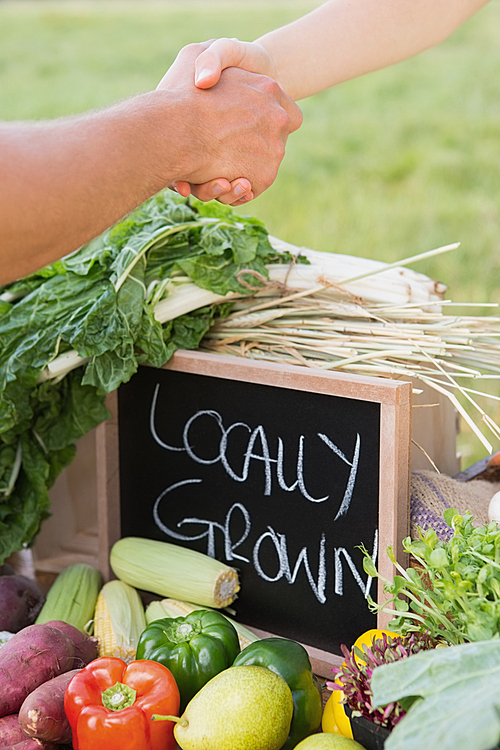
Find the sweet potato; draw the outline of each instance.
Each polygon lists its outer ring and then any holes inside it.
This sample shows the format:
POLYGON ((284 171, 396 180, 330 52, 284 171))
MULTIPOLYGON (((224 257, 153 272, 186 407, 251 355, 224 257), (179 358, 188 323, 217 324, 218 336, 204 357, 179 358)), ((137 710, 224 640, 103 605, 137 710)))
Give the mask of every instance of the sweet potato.
POLYGON ((43 624, 34 624, 23 629, 13 636, 0 650, 0 716, 17 713, 26 697, 41 684, 73 668, 75 652, 75 645, 60 629, 43 624))
POLYGON ((45 598, 36 583, 27 577, 20 575, 1 575, 0 580, 0 631, 17 632, 33 623, 37 617, 43 605, 45 598))
POLYGON ((1 749, 3 750, 59 750, 57 745, 54 743, 49 743, 33 738, 26 737, 19 742, 15 744, 6 746, 1 749))
POLYGON ((17 713, 0 718, 0 748, 14 744, 26 738, 26 734, 22 729, 19 723, 19 719, 17 713))
POLYGON ((44 624, 59 628, 64 633, 73 641, 75 648, 75 660, 73 665, 73 669, 81 669, 98 656, 98 642, 97 638, 87 635, 71 624, 58 620, 54 620, 44 624))
POLYGON ((67 744, 72 742, 72 732, 64 710, 64 697, 66 688, 73 676, 81 670, 77 669, 62 674, 42 684, 26 697, 19 711, 19 725, 28 736, 51 742, 67 744))

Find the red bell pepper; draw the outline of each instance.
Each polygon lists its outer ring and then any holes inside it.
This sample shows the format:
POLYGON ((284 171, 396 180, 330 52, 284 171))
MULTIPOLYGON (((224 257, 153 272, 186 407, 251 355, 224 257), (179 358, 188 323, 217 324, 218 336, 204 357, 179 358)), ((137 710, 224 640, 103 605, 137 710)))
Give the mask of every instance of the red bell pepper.
POLYGON ((71 680, 66 690, 64 705, 66 715, 72 730, 74 750, 174 750, 176 743, 173 734, 174 722, 152 722, 151 715, 158 713, 177 716, 180 702, 179 690, 172 674, 163 664, 148 660, 136 660, 127 665, 122 659, 111 657, 101 657, 91 662, 71 680))

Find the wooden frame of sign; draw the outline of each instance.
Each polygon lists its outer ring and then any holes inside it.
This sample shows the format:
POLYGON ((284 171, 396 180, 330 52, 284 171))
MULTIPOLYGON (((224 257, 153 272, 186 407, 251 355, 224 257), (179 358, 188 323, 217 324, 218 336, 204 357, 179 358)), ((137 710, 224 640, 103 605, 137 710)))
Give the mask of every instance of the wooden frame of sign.
MULTIPOLYGON (((306 646, 316 673, 329 678, 332 666, 342 663, 339 646, 325 646, 325 635, 318 624, 325 609, 317 606, 329 598, 337 602, 325 624, 335 630, 347 623, 340 639, 345 643, 353 633, 387 625, 389 617, 382 613, 363 624, 365 602, 351 606, 360 588, 366 598, 369 578, 363 583, 362 558, 356 541, 344 542, 345 534, 357 533, 376 561, 380 575, 392 580, 393 567, 385 551, 391 545, 401 564, 408 564, 400 542, 409 534, 409 473, 411 433, 411 383, 190 351, 178 351, 163 369, 141 367, 131 381, 107 398, 112 417, 97 430, 97 471, 100 567, 105 580, 113 576, 109 566, 109 549, 122 536, 148 536, 170 542, 173 538, 197 539, 198 549, 224 559, 224 550, 208 550, 208 539, 226 529, 225 551, 233 555, 233 566, 243 570, 241 612, 236 615, 260 635, 272 633, 298 640, 306 646), (225 446, 245 434, 248 444, 245 452, 223 456, 224 467, 236 481, 231 496, 243 499, 233 504, 227 515, 208 522, 194 516, 188 504, 199 489, 190 483, 188 499, 166 493, 190 482, 202 483, 202 478, 173 482, 174 474, 148 490, 147 485, 169 459, 169 451, 175 451, 171 463, 177 468, 188 452, 196 461, 196 472, 221 470, 220 456, 209 441, 199 449, 205 458, 196 457, 189 441, 210 440, 202 435, 221 429, 225 446), (275 495, 275 486, 292 509, 289 517, 266 517, 280 501, 275 495), (265 529, 244 557, 241 543, 255 519, 258 533, 265 529), (149 517, 148 492, 155 501, 157 526, 143 530, 144 515, 149 517), (319 497, 327 480, 335 485, 337 475, 342 488, 335 502, 330 494, 319 497), (249 562, 257 590, 253 608, 245 608, 245 594, 252 586, 249 562), (264 620, 279 598, 284 622, 264 620), (311 520, 320 512, 324 529, 319 546, 311 520), (197 522, 197 535, 184 537, 174 530, 197 522), (277 581, 267 605, 258 586, 277 581), (278 435, 282 417, 287 421, 280 434, 291 436, 297 423, 298 432, 287 442, 278 435), (147 433, 141 434, 141 402, 143 398, 147 433), (236 527, 235 540, 227 542, 227 529, 232 522, 236 527), (180 507, 190 517, 168 519, 180 507), (155 450, 164 451, 154 459, 153 470, 146 465, 155 450), (174 409, 186 409, 176 427, 174 409), (190 408, 185 404, 196 391, 198 395, 190 408), (294 453, 298 463, 282 463, 294 453), (251 621, 255 610, 261 608, 260 619, 251 621), (163 508, 163 522, 158 522, 158 508, 163 508), (295 603, 287 616, 286 609, 291 600, 295 603), (291 621, 297 619, 297 638, 291 621), (247 524, 246 534, 240 533, 243 522, 247 524), (163 392, 165 419, 161 420, 163 392), (135 506, 140 486, 140 507, 135 506), (288 530, 282 528, 281 521, 289 522, 288 530), (270 415, 267 427, 262 413, 270 415), (281 567, 276 574, 276 557, 281 567)), ((205 493, 201 513, 209 515, 208 507, 217 506, 223 485, 219 473, 215 500, 205 493)), ((383 585, 379 579, 377 597, 383 601, 383 585)))

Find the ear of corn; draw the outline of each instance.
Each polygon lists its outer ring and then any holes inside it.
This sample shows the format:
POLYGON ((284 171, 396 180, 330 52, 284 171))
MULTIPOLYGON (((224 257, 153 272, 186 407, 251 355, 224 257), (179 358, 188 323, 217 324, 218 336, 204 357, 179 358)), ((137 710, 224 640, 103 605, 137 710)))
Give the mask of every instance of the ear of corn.
POLYGON ((98 570, 90 565, 83 563, 77 563, 66 568, 60 573, 49 590, 44 604, 36 620, 36 624, 42 624, 54 620, 60 620, 70 624, 84 632, 88 631, 88 624, 92 621, 97 598, 102 585, 102 577, 98 570))
POLYGON ((112 656, 120 658, 128 663, 135 659, 138 641, 146 625, 144 609, 139 594, 134 588, 119 580, 114 580, 104 584, 97 600, 94 618, 94 635, 98 638, 99 648, 99 656, 112 656))
MULTIPOLYGON (((183 617, 191 612, 201 608, 199 605, 188 602, 168 598, 160 601, 154 600, 147 606, 145 614, 148 625, 155 620, 162 619, 166 617, 171 618, 183 617)), ((238 634, 241 651, 251 643, 260 640, 258 636, 250 630, 236 621, 221 612, 235 628, 238 634)), ((208 606, 203 609, 210 609, 208 606)))
POLYGON ((119 540, 113 545, 110 555, 110 564, 114 573, 118 578, 134 587, 162 596, 187 601, 197 602, 199 606, 213 607, 217 609, 227 606, 233 602, 240 587, 236 570, 208 556, 193 550, 165 542, 135 537, 126 537, 119 540))

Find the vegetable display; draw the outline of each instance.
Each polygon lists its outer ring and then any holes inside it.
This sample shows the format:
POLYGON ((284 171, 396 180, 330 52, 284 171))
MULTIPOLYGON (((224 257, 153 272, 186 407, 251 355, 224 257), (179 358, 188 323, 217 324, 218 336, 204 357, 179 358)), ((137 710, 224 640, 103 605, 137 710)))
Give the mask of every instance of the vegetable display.
POLYGON ((175 750, 172 722, 154 722, 150 719, 154 713, 176 714, 179 707, 179 692, 173 676, 167 668, 157 662, 137 660, 127 665, 123 660, 112 657, 99 657, 73 677, 66 690, 65 699, 65 711, 72 730, 74 750, 160 750, 175 750))
POLYGON ((199 690, 216 675, 231 666, 240 650, 238 635, 233 625, 221 613, 205 610, 197 610, 183 617, 177 618, 166 618, 154 621, 146 627, 140 638, 137 649, 137 659, 148 659, 158 661, 170 670, 174 676, 179 687, 182 711, 199 690))

